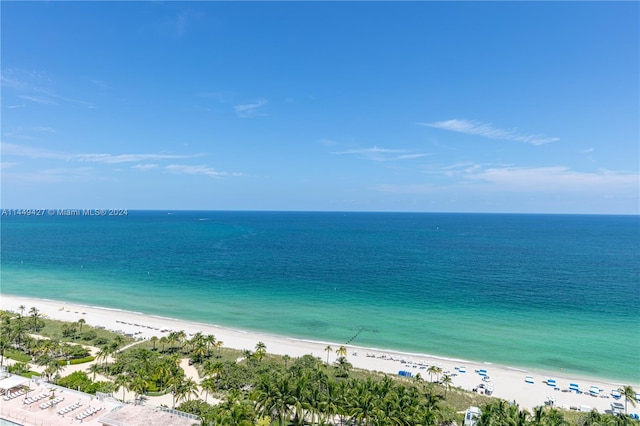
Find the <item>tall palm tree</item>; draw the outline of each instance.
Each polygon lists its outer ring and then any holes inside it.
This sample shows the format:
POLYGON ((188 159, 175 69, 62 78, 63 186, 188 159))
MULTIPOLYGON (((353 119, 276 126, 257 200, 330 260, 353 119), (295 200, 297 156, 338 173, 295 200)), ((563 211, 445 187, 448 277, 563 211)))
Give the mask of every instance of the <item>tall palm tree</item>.
POLYGON ((431 365, 427 370, 428 374, 429 373, 431 381, 433 382, 433 375, 435 374, 437 375, 439 371, 440 370, 438 366, 434 365, 431 365))
POLYGON ((96 375, 100 372, 100 368, 98 364, 97 363, 93 363, 89 366, 88 371, 93 374, 93 379, 92 379, 95 383, 96 377, 96 375))
POLYGON ((0 335, 0 367, 4 366, 3 365, 5 354, 6 349, 10 347, 8 339, 8 338, 4 333, 0 335))
POLYGON ((188 378, 184 378, 178 386, 177 389, 176 401, 183 401, 185 400, 190 401, 192 396, 197 397, 199 396, 198 387, 197 383, 190 377, 188 378))
POLYGON ((36 307, 32 307, 29 312, 30 315, 32 319, 32 327, 33 329, 37 329, 37 325, 38 320, 40 317, 41 316, 38 309, 36 307))
POLYGON ((77 322, 77 323, 79 327, 79 333, 83 332, 82 331, 82 328, 83 324, 86 324, 86 320, 82 318, 80 318, 77 322))
POLYGON ((143 377, 139 376, 135 376, 129 383, 129 389, 135 393, 135 397, 134 398, 136 401, 146 393, 149 388, 149 384, 143 377))
POLYGON ((224 342, 220 340, 216 340, 215 345, 218 351, 218 357, 220 357, 221 349, 223 346, 224 342))
POLYGON ((266 356, 266 345, 261 341, 259 341, 256 345, 255 350, 254 357, 260 361, 266 356))
POLYGON ((216 341, 216 339, 214 335, 207 335, 206 337, 205 335, 205 339, 207 350, 207 356, 211 355, 210 354, 210 351, 212 347, 215 347, 216 341))
POLYGON ((179 393, 179 388, 183 381, 185 376, 183 369, 175 369, 172 371, 172 375, 169 379, 169 383, 171 387, 172 391, 172 408, 175 408, 175 404, 179 393))
POLYGON ((333 349, 330 344, 324 349, 327 353, 327 362, 326 360, 327 366, 329 363, 329 356, 333 349))
POLYGON ((202 390, 205 394, 205 397, 204 402, 207 402, 208 395, 212 394, 216 391, 217 387, 217 385, 215 379, 211 377, 210 377, 203 379, 200 385, 202 389, 202 390))
POLYGON ((628 385, 618 389, 621 394, 625 399, 625 416, 628 412, 627 411, 627 403, 630 402, 634 408, 636 406, 635 393, 635 392, 632 387, 628 385))
POLYGON ((122 402, 126 401, 125 400, 125 390, 128 390, 130 381, 130 378, 125 374, 121 374, 117 375, 114 381, 115 389, 116 393, 119 389, 123 389, 123 395, 122 402))
POLYGON ((18 309, 20 310, 21 314, 21 316, 24 316, 24 312, 26 308, 24 305, 20 305, 18 309))
POLYGON ((286 354, 282 356, 283 361, 284 363, 284 367, 286 371, 288 364, 288 361, 292 358, 288 355, 286 354))
POLYGON ((446 374, 442 377, 441 383, 445 388, 445 399, 447 395, 447 393, 452 383, 452 379, 450 375, 446 374))
POLYGON ((336 375, 339 377, 348 377, 349 373, 349 371, 352 367, 352 366, 343 355, 336 360, 334 364, 335 364, 337 371, 336 375))
POLYGON ((110 354, 110 347, 107 345, 103 345, 99 350, 96 355, 96 361, 98 361, 102 360, 102 364, 106 366, 106 361, 110 354))

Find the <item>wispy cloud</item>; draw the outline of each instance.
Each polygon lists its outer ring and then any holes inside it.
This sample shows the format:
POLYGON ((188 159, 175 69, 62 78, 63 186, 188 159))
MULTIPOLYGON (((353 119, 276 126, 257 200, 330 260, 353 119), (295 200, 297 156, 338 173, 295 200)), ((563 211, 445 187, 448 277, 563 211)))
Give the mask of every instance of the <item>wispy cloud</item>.
POLYGON ((16 162, 0 162, 0 169, 4 170, 20 165, 20 163, 16 162))
POLYGON ((502 190, 540 192, 570 192, 574 193, 602 191, 614 188, 619 189, 640 189, 640 174, 605 170, 599 170, 595 172, 584 172, 576 171, 564 166, 552 166, 550 167, 500 167, 488 168, 468 175, 467 178, 482 182, 493 184, 502 190))
POLYGON ((12 156, 25 157, 37 159, 53 159, 69 161, 115 164, 131 162, 138 162, 150 160, 179 159, 193 158, 201 156, 203 154, 187 155, 163 154, 150 153, 136 154, 119 154, 97 153, 68 153, 58 152, 50 150, 2 142, 0 145, 3 156, 12 156))
POLYGON ((27 71, 20 69, 4 69, 0 78, 1 86, 15 92, 18 98, 34 103, 42 105, 50 105, 71 104, 78 105, 90 108, 95 108, 94 104, 90 102, 61 95, 54 90, 52 80, 46 73, 34 71, 27 71))
POLYGON ((550 137, 540 134, 528 134, 520 133, 515 130, 507 130, 494 127, 492 124, 479 122, 474 120, 468 120, 453 119, 449 120, 427 123, 417 123, 420 125, 445 130, 462 133, 476 135, 492 139, 508 140, 529 143, 535 145, 541 145, 561 140, 556 137, 550 137))
POLYGON ((228 177, 230 176, 234 177, 243 176, 243 173, 230 172, 218 171, 208 166, 204 165, 192 165, 177 164, 173 164, 165 166, 165 170, 175 174, 203 175, 216 178, 228 177))
POLYGON ((160 154, 119 154, 115 155, 113 154, 92 153, 88 154, 75 154, 70 158, 73 160, 85 162, 92 162, 110 164, 115 164, 131 162, 138 162, 148 160, 177 159, 183 159, 196 157, 200 155, 182 155, 160 154))
POLYGON ((436 185, 432 182, 401 185, 395 184, 382 184, 375 187, 377 191, 416 194, 459 190, 463 188, 470 189, 477 193, 483 192, 498 193, 527 193, 575 195, 580 194, 588 196, 616 194, 636 197, 640 190, 640 174, 622 171, 600 170, 588 172, 572 170, 571 168, 562 166, 534 167, 520 167, 509 165, 485 165, 474 163, 458 163, 453 165, 429 170, 428 174, 440 174, 444 180, 438 180, 436 185))
POLYGON ((403 150, 380 148, 376 146, 371 148, 359 149, 354 149, 342 151, 332 152, 332 154, 341 155, 355 155, 361 158, 373 161, 394 161, 412 159, 423 157, 430 155, 425 153, 413 153, 403 150))
POLYGON ((44 184, 55 184, 63 182, 71 182, 84 181, 91 176, 95 178, 94 169, 87 167, 76 167, 74 168, 51 168, 42 170, 32 171, 27 173, 21 172, 14 172, 13 169, 3 173, 3 178, 8 182, 12 182, 44 184))
POLYGON ((133 169, 142 170, 148 170, 155 169, 159 167, 159 164, 139 164, 132 166, 133 169))
POLYGON ((25 100, 43 105, 56 105, 57 103, 53 100, 49 98, 25 95, 21 95, 17 97, 24 100, 25 100))
POLYGON ((33 129, 38 132, 51 133, 56 133, 56 129, 52 127, 48 126, 37 126, 33 129))
POLYGON ((247 104, 234 105, 234 109, 239 118, 248 118, 260 115, 266 115, 262 113, 259 113, 259 109, 264 106, 268 104, 268 100, 263 98, 259 98, 247 104))

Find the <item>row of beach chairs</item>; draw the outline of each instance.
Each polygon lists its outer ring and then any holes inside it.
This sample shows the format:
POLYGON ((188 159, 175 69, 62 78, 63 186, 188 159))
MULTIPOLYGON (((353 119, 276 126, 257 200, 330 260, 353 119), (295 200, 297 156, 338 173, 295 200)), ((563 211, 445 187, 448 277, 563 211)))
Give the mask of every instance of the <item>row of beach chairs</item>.
POLYGON ((102 409, 102 407, 89 407, 89 408, 78 415, 77 414, 76 419, 81 420, 91 416, 96 413, 102 409))
POLYGON ((64 408, 60 410, 58 412, 59 415, 63 415, 75 410, 82 405, 80 401, 79 401, 64 408))
POLYGON ((56 398, 40 404, 40 408, 43 409, 45 409, 57 404, 64 400, 64 397, 56 397, 56 398))
POLYGON ((14 392, 11 393, 7 391, 7 393, 4 398, 5 401, 7 401, 18 397, 25 394, 27 392, 23 389, 19 389, 18 391, 14 392))
POLYGON ((34 402, 36 402, 47 397, 48 395, 45 393, 41 393, 41 394, 25 399, 24 404, 30 404, 34 402))

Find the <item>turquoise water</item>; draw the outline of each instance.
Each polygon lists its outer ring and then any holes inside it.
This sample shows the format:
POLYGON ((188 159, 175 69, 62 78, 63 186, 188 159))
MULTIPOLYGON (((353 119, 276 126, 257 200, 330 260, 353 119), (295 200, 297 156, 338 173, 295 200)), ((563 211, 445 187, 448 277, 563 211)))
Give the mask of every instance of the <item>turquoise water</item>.
POLYGON ((640 383, 640 222, 638 216, 515 215, 467 214, 229 212, 136 212, 124 217, 2 217, 2 293, 59 300, 148 313, 308 339, 345 343, 357 335, 351 344, 482 361, 640 383))

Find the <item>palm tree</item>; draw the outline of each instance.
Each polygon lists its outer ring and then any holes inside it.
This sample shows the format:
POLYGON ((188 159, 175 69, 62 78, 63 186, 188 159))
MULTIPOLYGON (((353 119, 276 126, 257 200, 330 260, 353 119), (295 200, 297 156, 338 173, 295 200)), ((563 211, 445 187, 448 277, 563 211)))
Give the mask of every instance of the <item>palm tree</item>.
POLYGON ((20 305, 18 309, 20 310, 21 314, 21 316, 24 316, 24 312, 26 308, 24 305, 20 305))
POLYGON ((96 363, 94 363, 89 366, 88 371, 93 374, 93 380, 95 383, 96 378, 96 375, 100 372, 100 368, 98 364, 96 363))
POLYGON ((282 356, 282 358, 284 362, 284 366, 285 370, 287 369, 288 361, 292 358, 288 355, 286 354, 282 356))
POLYGON ((204 402, 207 402, 208 395, 212 394, 216 391, 217 387, 217 385, 215 379, 211 377, 210 377, 203 380, 202 379, 201 385, 202 391, 205 392, 205 397, 204 402))
POLYGON ((216 339, 214 335, 207 335, 206 337, 205 335, 205 340, 207 348, 207 356, 211 355, 210 354, 210 349, 216 345, 216 339))
POLYGON ((129 389, 135 393, 135 397, 134 398, 136 401, 146 393, 149 387, 149 383, 141 376, 135 376, 129 384, 129 389))
POLYGON ((446 374, 444 375, 443 376, 441 382, 442 385, 445 386, 445 399, 447 395, 447 393, 448 389, 449 391, 450 386, 452 383, 452 379, 450 375, 446 374))
POLYGON ((635 392, 632 387, 628 385, 618 389, 621 394, 625 399, 625 416, 627 413, 627 403, 630 402, 634 408, 636 406, 635 397, 635 392))
POLYGON ((115 388, 116 393, 121 387, 123 391, 123 395, 122 402, 126 401, 125 400, 125 390, 127 390, 130 382, 129 377, 125 374, 120 374, 115 378, 114 382, 115 388))
POLYGON ((110 349, 108 345, 103 345, 97 353, 96 356, 96 361, 98 361, 102 360, 104 366, 105 364, 106 366, 106 361, 109 356, 110 352, 110 349))
POLYGON ((207 353, 206 345, 201 343, 202 344, 199 344, 193 348, 191 353, 194 361, 200 363, 207 353))
POLYGON ((335 374, 339 377, 348 377, 349 371, 352 367, 352 366, 347 360, 344 356, 340 356, 334 363, 338 372, 335 374))
POLYGON ((220 355, 221 349, 224 343, 223 341, 219 340, 218 339, 215 343, 215 347, 217 348, 218 352, 218 357, 220 357, 220 355))
POLYGON ((431 381, 433 382, 433 375, 436 374, 437 376, 439 369, 440 368, 435 365, 431 365, 427 370, 428 374, 429 373, 431 381))
POLYGON ((79 326, 79 333, 83 332, 82 331, 82 328, 83 324, 87 323, 86 322, 86 320, 82 318, 80 318, 77 322, 79 326))
POLYGON ((2 334, 1 336, 0 334, 0 367, 4 366, 3 365, 5 354, 6 349, 10 347, 8 339, 6 335, 2 334))
POLYGON ((151 342, 153 346, 152 349, 154 351, 156 351, 156 347, 158 340, 159 340, 157 336, 156 337, 155 335, 150 338, 150 342, 151 342))
POLYGON ((55 383, 55 377, 59 375, 59 373, 63 368, 58 362, 55 358, 49 358, 46 364, 46 367, 44 371, 44 374, 48 377, 49 381, 54 381, 55 383))
POLYGON ((342 345, 335 351, 338 356, 345 357, 347 356, 347 350, 345 346, 343 345, 342 345))
POLYGON ((329 362, 329 354, 333 351, 333 347, 332 349, 331 345, 329 345, 324 349, 327 353, 327 359, 326 363, 328 366, 329 362))
POLYGON ((189 377, 190 378, 184 378, 179 384, 177 388, 176 401, 186 400, 189 401, 191 400, 191 396, 195 396, 196 398, 199 396, 198 387, 197 383, 193 379, 189 377))
POLYGON ((32 307, 29 312, 30 316, 31 316, 33 321, 33 325, 32 327, 33 329, 37 329, 37 324, 39 317, 40 319, 40 314, 37 308, 36 307, 32 307))
POLYGON ((266 356, 266 345, 261 341, 259 341, 256 345, 255 349, 256 349, 254 354, 256 359, 260 361, 266 356))
POLYGON ((172 389, 172 408, 175 408, 175 403, 179 393, 179 388, 183 381, 185 376, 184 371, 177 368, 172 370, 172 374, 169 379, 169 383, 172 389))

